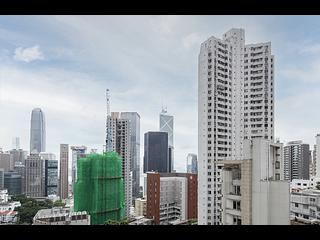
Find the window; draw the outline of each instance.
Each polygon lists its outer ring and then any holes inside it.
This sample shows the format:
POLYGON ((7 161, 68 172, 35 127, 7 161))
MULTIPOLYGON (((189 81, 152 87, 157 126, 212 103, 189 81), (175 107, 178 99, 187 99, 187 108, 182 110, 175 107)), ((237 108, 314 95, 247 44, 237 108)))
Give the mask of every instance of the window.
POLYGON ((299 204, 297 203, 295 203, 295 207, 298 208, 299 206, 299 204))

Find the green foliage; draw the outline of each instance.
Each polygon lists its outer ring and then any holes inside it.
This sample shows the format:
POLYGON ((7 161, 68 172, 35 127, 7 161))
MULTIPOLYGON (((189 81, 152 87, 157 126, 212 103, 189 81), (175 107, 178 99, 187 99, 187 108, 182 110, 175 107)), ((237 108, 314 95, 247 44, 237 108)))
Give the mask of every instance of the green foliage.
POLYGON ((124 219, 120 221, 111 220, 107 220, 105 223, 105 225, 128 225, 128 220, 126 219, 124 219))
POLYGON ((12 197, 13 202, 14 201, 20 201, 22 207, 16 208, 16 211, 18 211, 18 216, 19 220, 18 224, 32 224, 33 218, 39 210, 48 208, 52 208, 53 204, 52 201, 48 200, 42 201, 36 201, 35 199, 31 198, 27 198, 27 197, 23 195, 19 195, 19 196, 12 197))
POLYGON ((65 203, 63 203, 62 200, 58 200, 54 202, 53 205, 55 207, 63 207, 67 204, 65 203))

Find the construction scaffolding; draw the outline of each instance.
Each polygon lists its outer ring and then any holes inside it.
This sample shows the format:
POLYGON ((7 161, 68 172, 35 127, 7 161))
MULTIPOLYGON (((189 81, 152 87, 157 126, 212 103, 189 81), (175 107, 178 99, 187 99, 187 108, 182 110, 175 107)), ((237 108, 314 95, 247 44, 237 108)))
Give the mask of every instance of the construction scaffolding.
POLYGON ((91 217, 91 224, 103 224, 108 220, 121 221, 124 217, 124 185, 122 175, 122 161, 120 156, 114 152, 107 152, 102 154, 91 154, 84 158, 80 158, 77 163, 77 179, 75 184, 74 201, 74 211, 87 211, 91 217))

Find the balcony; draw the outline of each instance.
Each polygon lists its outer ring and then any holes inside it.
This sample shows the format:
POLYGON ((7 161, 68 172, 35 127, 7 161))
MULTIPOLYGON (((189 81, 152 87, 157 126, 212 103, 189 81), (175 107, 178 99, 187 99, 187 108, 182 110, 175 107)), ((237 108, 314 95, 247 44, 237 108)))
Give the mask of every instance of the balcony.
POLYGON ((237 195, 233 193, 230 193, 226 195, 226 198, 232 200, 237 200, 237 201, 241 200, 241 195, 237 195))
POLYGON ((240 216, 241 218, 241 209, 237 210, 237 209, 226 208, 226 213, 232 215, 236 216, 240 216))

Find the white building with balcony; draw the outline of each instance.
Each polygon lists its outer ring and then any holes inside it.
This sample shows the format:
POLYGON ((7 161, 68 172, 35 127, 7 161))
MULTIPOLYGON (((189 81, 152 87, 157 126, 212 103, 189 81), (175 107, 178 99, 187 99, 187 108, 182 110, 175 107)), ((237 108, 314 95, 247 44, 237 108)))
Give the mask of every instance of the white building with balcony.
POLYGON ((290 199, 289 190, 289 182, 284 180, 283 168, 282 143, 271 143, 267 140, 261 139, 255 139, 253 140, 245 140, 243 144, 244 148, 243 153, 244 158, 240 160, 231 160, 221 161, 223 171, 222 174, 223 178, 222 191, 222 225, 289 225, 289 203, 290 199))

